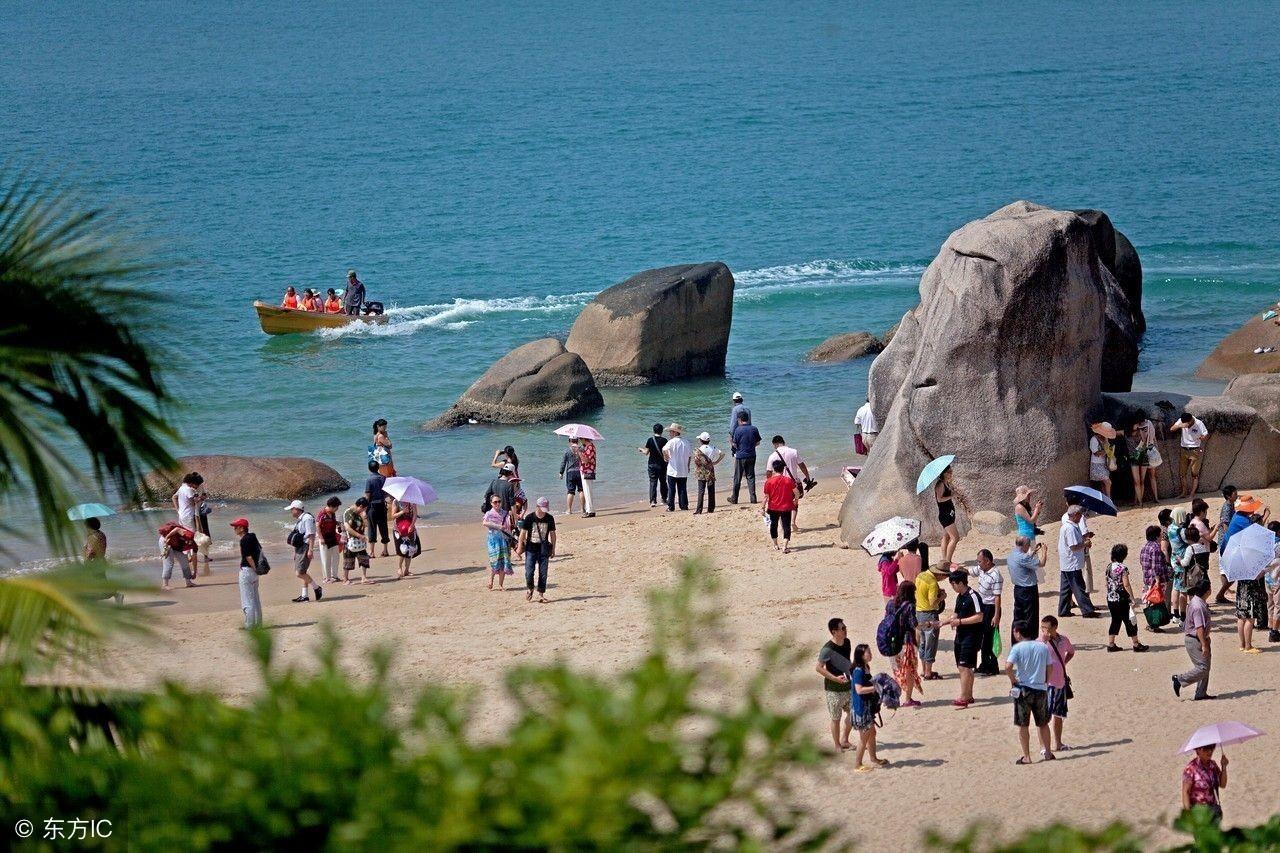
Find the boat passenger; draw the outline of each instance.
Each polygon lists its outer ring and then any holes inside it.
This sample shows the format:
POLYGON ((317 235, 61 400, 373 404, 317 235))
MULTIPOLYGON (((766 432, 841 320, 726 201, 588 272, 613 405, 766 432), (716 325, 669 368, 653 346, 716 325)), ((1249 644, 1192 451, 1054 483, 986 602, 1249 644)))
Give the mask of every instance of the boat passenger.
POLYGON ((329 314, 338 314, 343 312, 342 304, 336 293, 335 289, 329 288, 327 291, 326 299, 323 306, 324 313, 329 314))
POLYGON ((348 279, 343 306, 346 313, 350 315, 357 315, 365 300, 366 291, 364 284, 358 279, 356 270, 352 269, 347 272, 348 279))
POLYGON ((299 305, 298 297, 294 286, 287 286, 281 306, 287 309, 297 309, 299 305))
POLYGON ((303 310, 310 312, 319 312, 321 308, 319 297, 315 290, 308 288, 304 293, 302 304, 303 310))

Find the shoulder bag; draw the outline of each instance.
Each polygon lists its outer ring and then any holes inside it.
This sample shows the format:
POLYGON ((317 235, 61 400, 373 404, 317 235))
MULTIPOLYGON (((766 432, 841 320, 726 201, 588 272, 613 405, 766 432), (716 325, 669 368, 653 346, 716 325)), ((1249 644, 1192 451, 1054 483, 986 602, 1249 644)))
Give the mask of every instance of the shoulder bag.
POLYGON ((1066 665, 1057 646, 1057 641, 1048 643, 1057 657, 1063 670, 1064 680, 1064 692, 1067 699, 1070 700, 1074 698, 1071 679, 1066 673, 1066 665))

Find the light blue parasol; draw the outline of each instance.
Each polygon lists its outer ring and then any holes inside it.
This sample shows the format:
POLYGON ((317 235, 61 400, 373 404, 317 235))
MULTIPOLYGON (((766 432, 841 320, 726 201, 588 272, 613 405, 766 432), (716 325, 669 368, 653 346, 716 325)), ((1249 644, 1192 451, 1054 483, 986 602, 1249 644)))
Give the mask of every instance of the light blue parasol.
POLYGON ((951 465, 956 458, 954 454, 946 454, 931 461, 921 471, 917 481, 916 493, 921 494, 933 484, 941 475, 944 470, 951 465))
POLYGON ((111 516, 116 514, 114 510, 104 504, 98 503, 85 503, 70 508, 67 512, 67 516, 69 520, 76 521, 85 520, 89 518, 101 518, 111 516))

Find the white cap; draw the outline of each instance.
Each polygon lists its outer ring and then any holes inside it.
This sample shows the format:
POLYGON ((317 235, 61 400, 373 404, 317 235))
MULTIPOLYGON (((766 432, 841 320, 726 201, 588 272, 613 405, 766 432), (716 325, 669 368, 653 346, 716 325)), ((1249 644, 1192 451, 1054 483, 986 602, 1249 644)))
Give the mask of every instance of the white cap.
POLYGON ((505 463, 502 467, 502 471, 508 472, 512 472, 514 473, 516 469, 514 465, 510 463, 505 463))
POLYGON ((740 402, 744 400, 742 393, 738 391, 735 391, 732 396, 732 400, 735 402, 740 402))
POLYGON ((291 510, 303 510, 306 508, 301 500, 295 500, 290 503, 286 509, 291 510))
POLYGON ((711 438, 709 432, 704 431, 698 435, 698 440, 702 442, 709 442, 711 438))

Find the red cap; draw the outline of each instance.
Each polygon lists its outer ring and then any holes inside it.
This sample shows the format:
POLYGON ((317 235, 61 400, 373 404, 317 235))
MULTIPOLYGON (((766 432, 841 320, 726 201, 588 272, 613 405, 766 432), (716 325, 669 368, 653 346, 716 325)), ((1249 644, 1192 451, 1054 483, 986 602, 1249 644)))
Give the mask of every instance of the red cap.
POLYGON ((249 521, 245 518, 241 517, 234 520, 230 522, 230 527, 242 527, 247 530, 249 527, 249 521))

